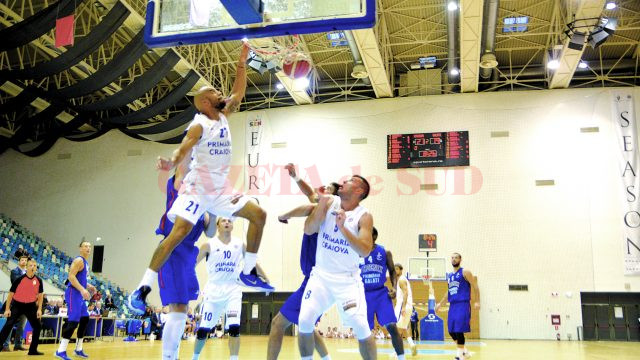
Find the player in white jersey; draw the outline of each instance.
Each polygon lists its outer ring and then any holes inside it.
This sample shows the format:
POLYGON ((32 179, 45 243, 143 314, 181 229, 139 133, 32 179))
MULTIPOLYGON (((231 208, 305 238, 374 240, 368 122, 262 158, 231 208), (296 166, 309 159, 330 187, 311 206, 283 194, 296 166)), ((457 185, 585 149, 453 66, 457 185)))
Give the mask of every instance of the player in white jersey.
POLYGON ((204 87, 197 92, 194 98, 194 105, 199 112, 189 126, 180 146, 174 151, 171 159, 159 157, 157 164, 158 170, 170 170, 187 156, 191 156, 190 170, 183 181, 178 197, 167 214, 168 219, 174 223, 171 233, 159 244, 154 253, 148 269, 138 287, 129 297, 128 305, 135 314, 142 315, 146 307, 146 297, 151 289, 151 284, 157 282, 157 273, 173 251, 182 241, 205 211, 209 212, 217 216, 232 217, 241 217, 249 220, 244 268, 237 279, 247 286, 259 288, 266 291, 274 291, 273 287, 251 273, 256 263, 258 250, 266 218, 266 212, 248 197, 242 197, 235 203, 231 201, 233 190, 227 180, 231 158, 231 138, 227 116, 238 108, 246 89, 246 61, 249 49, 246 42, 242 48, 236 72, 236 77, 230 98, 223 99, 222 93, 211 87, 204 87))
MULTIPOLYGON (((243 255, 245 251, 243 242, 238 238, 232 237, 233 223, 229 218, 218 217, 217 223, 218 235, 200 246, 197 263, 206 258, 208 278, 204 293, 204 298, 200 313, 201 318, 194 349, 193 360, 199 359, 201 351, 204 346, 209 333, 214 329, 221 315, 226 314, 225 326, 229 334, 229 342, 230 360, 237 360, 239 351, 240 319, 242 303, 242 290, 236 279, 242 268, 243 255)), ((256 263, 256 270, 264 277, 261 268, 256 263)))
POLYGON ((408 331, 408 327, 413 307, 412 289, 407 278, 403 273, 403 266, 399 263, 395 263, 395 273, 400 275, 397 280, 395 312, 396 318, 398 319, 397 326, 401 338, 406 337, 410 347, 413 356, 417 355, 417 349, 411 335, 408 331))
POLYGON ((363 177, 356 175, 344 182, 338 191, 338 196, 321 195, 318 204, 305 223, 305 234, 310 235, 318 232, 316 251, 316 261, 305 289, 301 305, 299 320, 299 335, 298 339, 299 349, 303 360, 311 360, 314 349, 313 331, 316 320, 335 303, 344 322, 354 329, 355 334, 359 341, 360 354, 365 359, 376 359, 376 344, 368 325, 366 303, 363 284, 360 275, 359 262, 360 256, 367 256, 373 248, 372 232, 373 219, 370 213, 359 202, 366 198, 369 192, 369 184, 363 177))

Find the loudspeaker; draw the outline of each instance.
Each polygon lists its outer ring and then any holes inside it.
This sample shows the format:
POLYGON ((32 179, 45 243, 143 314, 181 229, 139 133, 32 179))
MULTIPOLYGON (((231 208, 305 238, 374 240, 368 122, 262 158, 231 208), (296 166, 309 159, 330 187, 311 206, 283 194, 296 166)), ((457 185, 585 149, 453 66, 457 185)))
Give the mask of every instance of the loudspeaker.
POLYGON ((102 245, 96 245, 93 249, 93 258, 92 262, 91 271, 95 273, 101 273, 102 271, 103 260, 104 250, 104 246, 102 245))

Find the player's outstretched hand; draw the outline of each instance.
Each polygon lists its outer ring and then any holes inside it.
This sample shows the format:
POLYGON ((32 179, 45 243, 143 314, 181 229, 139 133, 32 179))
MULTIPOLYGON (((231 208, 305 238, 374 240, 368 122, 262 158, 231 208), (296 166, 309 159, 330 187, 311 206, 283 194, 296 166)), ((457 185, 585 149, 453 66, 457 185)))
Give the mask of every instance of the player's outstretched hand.
POLYGON ((283 167, 287 170, 290 177, 295 177, 296 175, 295 165, 293 163, 289 163, 283 167))
POLYGON ((284 216, 285 215, 282 215, 278 216, 278 221, 285 224, 288 224, 288 217, 284 216))
POLYGON ((174 166, 173 162, 169 159, 162 157, 159 156, 157 159, 156 166, 157 170, 163 170, 167 171, 172 169, 174 166))

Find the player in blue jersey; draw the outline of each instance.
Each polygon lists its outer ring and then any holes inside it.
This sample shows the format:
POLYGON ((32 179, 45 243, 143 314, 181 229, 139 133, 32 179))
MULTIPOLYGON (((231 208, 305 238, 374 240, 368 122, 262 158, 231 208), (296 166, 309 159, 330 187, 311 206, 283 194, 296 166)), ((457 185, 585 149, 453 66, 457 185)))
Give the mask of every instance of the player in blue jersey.
POLYGON ((75 352, 75 356, 83 358, 88 358, 83 349, 83 340, 89 319, 86 302, 91 298, 91 294, 96 293, 96 288, 87 282, 87 277, 89 269, 88 259, 91 251, 91 243, 83 240, 79 245, 80 256, 78 256, 73 260, 69 269, 68 278, 66 282, 65 298, 68 308, 68 316, 61 333, 61 339, 59 347, 54 356, 60 359, 69 360, 66 351, 70 339, 77 327, 77 338, 75 352))
POLYGON ((464 333, 470 332, 471 307, 471 289, 475 292, 475 301, 474 306, 476 310, 480 309, 480 294, 476 279, 470 271, 461 267, 461 255, 458 253, 452 253, 451 262, 453 269, 453 273, 447 273, 448 291, 447 293, 436 307, 436 312, 447 300, 450 304, 448 315, 448 330, 450 335, 457 345, 457 353, 456 360, 462 360, 471 356, 465 346, 465 338, 464 333))
MULTIPOLYGON (((287 299, 276 316, 272 319, 269 337, 267 359, 272 360, 277 359, 281 348, 285 330, 292 324, 298 324, 298 320, 303 293, 310 275, 312 269, 315 264, 315 258, 317 242, 317 233, 312 235, 303 235, 300 257, 300 267, 305 277, 300 287, 291 295, 287 299)), ((317 203, 318 195, 318 191, 314 190, 310 185, 296 175, 294 164, 288 164, 285 167, 300 189, 312 204, 302 205, 278 217, 279 221, 286 224, 291 217, 305 217, 309 215, 317 203)), ((317 330, 314 333, 314 340, 315 348, 323 360, 329 360, 330 356, 322 337, 317 330)), ((339 187, 335 182, 318 190, 321 192, 326 192, 336 195, 339 187)))
MULTIPOLYGON (((206 237, 214 237, 216 229, 215 217, 206 211, 182 242, 173 250, 167 260, 158 272, 158 282, 162 304, 169 307, 169 311, 163 331, 163 359, 171 359, 177 356, 177 351, 183 332, 189 301, 198 299, 199 287, 195 269, 198 250, 195 244, 206 229, 206 237)), ((174 224, 168 219, 167 214, 178 196, 178 192, 187 169, 184 161, 176 170, 174 175, 167 181, 166 192, 166 210, 155 233, 164 237, 163 242, 170 233, 174 224)))
POLYGON ((377 319, 378 323, 386 328, 390 335, 394 349, 399 360, 405 360, 404 349, 402 338, 396 326, 397 321, 391 299, 396 297, 397 278, 394 264, 391 252, 382 246, 375 243, 378 236, 378 231, 374 226, 372 234, 372 238, 374 243, 374 248, 368 256, 360 259, 360 267, 362 280, 364 285, 367 308, 367 316, 370 329, 373 330, 375 325, 374 320, 374 314, 377 319), (388 271, 392 289, 386 289, 385 284, 387 271, 388 271))

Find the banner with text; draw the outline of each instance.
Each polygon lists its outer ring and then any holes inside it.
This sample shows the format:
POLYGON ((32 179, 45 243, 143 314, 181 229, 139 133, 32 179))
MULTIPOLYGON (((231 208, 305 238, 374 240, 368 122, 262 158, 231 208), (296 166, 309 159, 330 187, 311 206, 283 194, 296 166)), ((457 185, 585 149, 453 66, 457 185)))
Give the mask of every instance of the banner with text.
POLYGON ((640 275, 640 180, 638 172, 640 168, 640 151, 638 147, 638 128, 634 105, 634 99, 631 91, 613 92, 613 117, 615 121, 616 135, 618 139, 620 156, 619 157, 619 164, 623 197, 623 206, 621 215, 623 227, 623 236, 625 256, 625 275, 640 275))

